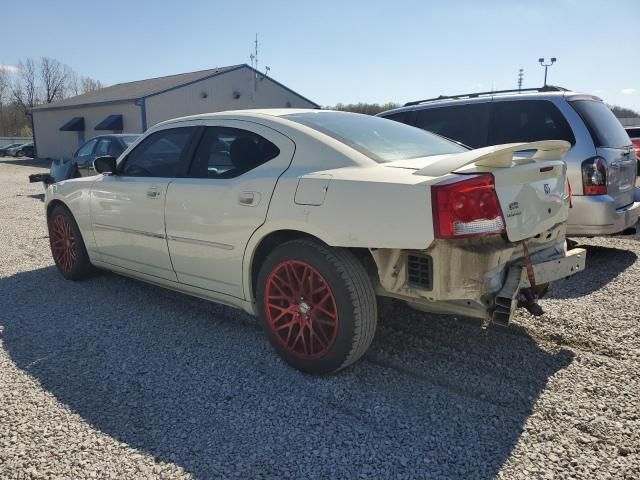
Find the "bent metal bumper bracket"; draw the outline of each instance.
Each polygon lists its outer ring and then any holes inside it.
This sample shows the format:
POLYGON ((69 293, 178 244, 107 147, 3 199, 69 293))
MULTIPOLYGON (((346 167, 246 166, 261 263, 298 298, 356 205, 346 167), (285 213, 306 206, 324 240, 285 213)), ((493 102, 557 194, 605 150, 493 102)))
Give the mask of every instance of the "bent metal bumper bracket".
MULTIPOLYGON (((492 316, 493 322, 500 325, 507 325, 516 309, 520 290, 532 286, 528 277, 525 265, 518 263, 509 268, 505 282, 502 288, 497 294, 494 300, 495 304, 492 316)), ((576 248, 567 252, 566 256, 531 265, 536 283, 540 285, 571 276, 585 269, 586 261, 586 249, 576 248)))

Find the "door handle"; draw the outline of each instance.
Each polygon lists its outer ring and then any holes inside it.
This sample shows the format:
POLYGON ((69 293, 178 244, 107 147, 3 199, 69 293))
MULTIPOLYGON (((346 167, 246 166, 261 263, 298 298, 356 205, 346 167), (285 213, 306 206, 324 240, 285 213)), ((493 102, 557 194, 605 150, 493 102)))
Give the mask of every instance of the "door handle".
POLYGON ((150 198, 156 198, 160 197, 160 193, 159 189, 155 188, 152 188, 146 192, 147 197, 150 198))
POLYGON ((261 195, 257 192, 243 192, 239 194, 238 202, 239 200, 240 205, 247 206, 256 206, 260 201, 261 195))

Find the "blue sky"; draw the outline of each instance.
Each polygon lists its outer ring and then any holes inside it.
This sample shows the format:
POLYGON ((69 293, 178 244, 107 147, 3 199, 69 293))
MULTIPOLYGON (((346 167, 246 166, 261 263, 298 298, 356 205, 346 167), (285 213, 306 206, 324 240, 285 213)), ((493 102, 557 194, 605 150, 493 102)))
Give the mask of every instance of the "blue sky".
POLYGON ((1 0, 3 41, 0 47, 0 64, 14 65, 26 57, 52 56, 81 73, 111 84, 214 67, 248 62, 255 33, 259 34, 260 69, 268 65, 274 78, 322 105, 357 102, 397 102, 467 91, 516 88, 518 68, 525 69, 524 86, 541 86, 544 71, 537 63, 538 57, 558 57, 558 62, 549 70, 549 83, 599 95, 608 102, 640 110, 640 4, 639 0, 437 1, 324 0, 315 2, 275 0, 259 1, 166 1, 59 1, 1 0))

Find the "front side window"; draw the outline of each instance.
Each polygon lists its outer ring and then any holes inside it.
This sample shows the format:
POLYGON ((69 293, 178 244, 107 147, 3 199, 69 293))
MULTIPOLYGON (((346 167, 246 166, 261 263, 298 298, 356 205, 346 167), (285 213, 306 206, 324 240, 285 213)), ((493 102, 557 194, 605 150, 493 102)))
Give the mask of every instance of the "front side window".
POLYGON ((314 129, 347 145, 379 163, 444 154, 458 153, 466 151, 464 147, 426 131, 394 121, 372 116, 343 112, 323 111, 308 112, 285 115, 283 117, 314 129))
POLYGON ((98 140, 99 139, 92 139, 83 145, 77 152, 75 156, 79 157, 80 156, 86 156, 91 155, 96 144, 98 140))
POLYGON ((176 128, 161 130, 150 135, 139 144, 124 160, 124 164, 121 168, 121 173, 126 176, 161 177, 172 177, 176 175, 181 156, 193 132, 193 127, 176 128))
POLYGON ((564 140, 575 145, 575 138, 572 130, 562 114, 553 103, 545 100, 522 100, 520 101, 512 101, 494 102, 492 106, 489 133, 489 145, 493 145, 546 140, 564 140))
POLYGON ((479 148, 487 145, 487 138, 489 106, 488 102, 475 104, 459 105, 416 110, 415 126, 461 143, 473 148, 479 148))
POLYGON ((189 171, 189 176, 193 178, 232 178, 241 175, 274 158, 280 154, 279 149, 272 143, 255 133, 240 129, 224 127, 207 127, 202 137, 189 171))

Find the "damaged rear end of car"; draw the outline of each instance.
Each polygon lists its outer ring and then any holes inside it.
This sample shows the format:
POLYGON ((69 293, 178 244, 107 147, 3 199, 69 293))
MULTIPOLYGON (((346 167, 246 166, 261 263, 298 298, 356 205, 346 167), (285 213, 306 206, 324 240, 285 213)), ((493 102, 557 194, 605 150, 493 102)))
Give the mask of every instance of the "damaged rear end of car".
POLYGON ((539 315, 543 313, 537 301, 546 291, 550 283, 577 273, 585 268, 585 250, 577 248, 567 252, 565 241, 566 222, 571 201, 565 163, 561 159, 571 145, 561 141, 543 141, 530 143, 503 145, 474 150, 441 158, 390 163, 386 166, 414 170, 411 174, 433 178, 435 182, 431 187, 431 205, 433 220, 434 241, 423 250, 370 249, 378 270, 378 294, 400 299, 423 311, 469 316, 503 325, 508 324, 518 306, 527 308, 532 314, 539 315))

